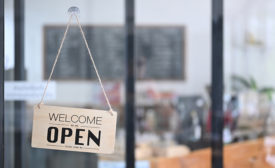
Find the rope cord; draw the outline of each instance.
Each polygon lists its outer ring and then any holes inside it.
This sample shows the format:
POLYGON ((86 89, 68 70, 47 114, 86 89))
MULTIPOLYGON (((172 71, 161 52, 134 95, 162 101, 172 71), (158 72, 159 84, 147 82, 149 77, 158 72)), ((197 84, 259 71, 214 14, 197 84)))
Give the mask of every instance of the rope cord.
POLYGON ((47 81, 47 83, 44 90, 41 100, 38 105, 39 109, 40 107, 40 105, 44 103, 43 102, 46 92, 47 89, 53 73, 58 59, 60 55, 61 51, 62 48, 68 32, 71 22, 73 16, 77 17, 76 18, 77 23, 81 33, 83 39, 85 43, 86 49, 87 47, 88 53, 89 55, 93 66, 97 76, 99 82, 105 98, 109 108, 110 114, 112 114, 112 110, 113 111, 110 103, 104 88, 98 71, 96 65, 89 47, 88 43, 81 25, 78 16, 75 14, 71 14, 68 22, 59 48, 53 65, 51 71, 51 72, 47 81))

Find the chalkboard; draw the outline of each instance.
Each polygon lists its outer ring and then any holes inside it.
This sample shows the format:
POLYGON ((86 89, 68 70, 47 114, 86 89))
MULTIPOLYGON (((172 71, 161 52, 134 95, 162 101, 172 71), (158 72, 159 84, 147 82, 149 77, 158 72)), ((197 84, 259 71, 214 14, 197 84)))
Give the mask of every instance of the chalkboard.
MULTIPOLYGON (((185 44, 185 36, 184 27, 176 26, 138 26, 136 29, 136 41, 135 45, 136 65, 136 71, 137 79, 145 80, 150 79, 162 80, 169 79, 181 80, 184 79, 184 56, 185 52, 184 48, 185 44)), ((98 69, 103 79, 110 80, 123 80, 125 73, 125 30, 123 26, 83 26, 84 31, 98 69)), ((86 48, 78 27, 71 25, 53 75, 52 79, 58 80, 77 79, 96 79, 96 75, 93 68, 86 48)), ((65 29, 65 26, 44 26, 44 79, 48 78, 53 63, 65 29)))

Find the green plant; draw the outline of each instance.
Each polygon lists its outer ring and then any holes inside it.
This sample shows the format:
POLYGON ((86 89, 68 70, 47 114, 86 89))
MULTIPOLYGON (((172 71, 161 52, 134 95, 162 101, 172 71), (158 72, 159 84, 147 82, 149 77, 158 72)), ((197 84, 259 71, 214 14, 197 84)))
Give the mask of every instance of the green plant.
POLYGON ((258 92, 264 94, 266 94, 270 100, 272 99, 272 95, 275 91, 275 88, 271 87, 267 87, 259 88, 256 81, 253 77, 251 77, 248 79, 245 78, 237 75, 233 75, 231 76, 232 82, 232 88, 233 90, 238 92, 242 90, 245 90, 250 89, 258 92))

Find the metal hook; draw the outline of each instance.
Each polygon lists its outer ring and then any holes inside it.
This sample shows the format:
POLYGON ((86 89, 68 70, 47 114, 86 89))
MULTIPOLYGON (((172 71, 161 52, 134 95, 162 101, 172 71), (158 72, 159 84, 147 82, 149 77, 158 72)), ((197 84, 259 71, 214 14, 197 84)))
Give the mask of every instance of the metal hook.
POLYGON ((71 16, 72 14, 79 15, 80 13, 80 9, 78 7, 74 6, 70 7, 68 10, 68 12, 71 16))

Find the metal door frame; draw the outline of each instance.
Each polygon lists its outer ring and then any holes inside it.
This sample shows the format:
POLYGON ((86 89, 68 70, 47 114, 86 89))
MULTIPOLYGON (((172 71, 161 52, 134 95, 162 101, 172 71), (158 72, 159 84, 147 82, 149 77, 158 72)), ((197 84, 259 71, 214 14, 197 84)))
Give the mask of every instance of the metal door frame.
POLYGON ((1 164, 0 166, 4 168, 4 129, 4 0, 0 0, 0 164, 1 164))
POLYGON ((211 101, 212 103, 211 108, 212 114, 211 121, 211 152, 212 150, 211 158, 212 168, 222 168, 223 166, 223 108, 223 0, 212 0, 212 58, 212 77, 211 82, 212 80, 211 93, 211 101))

